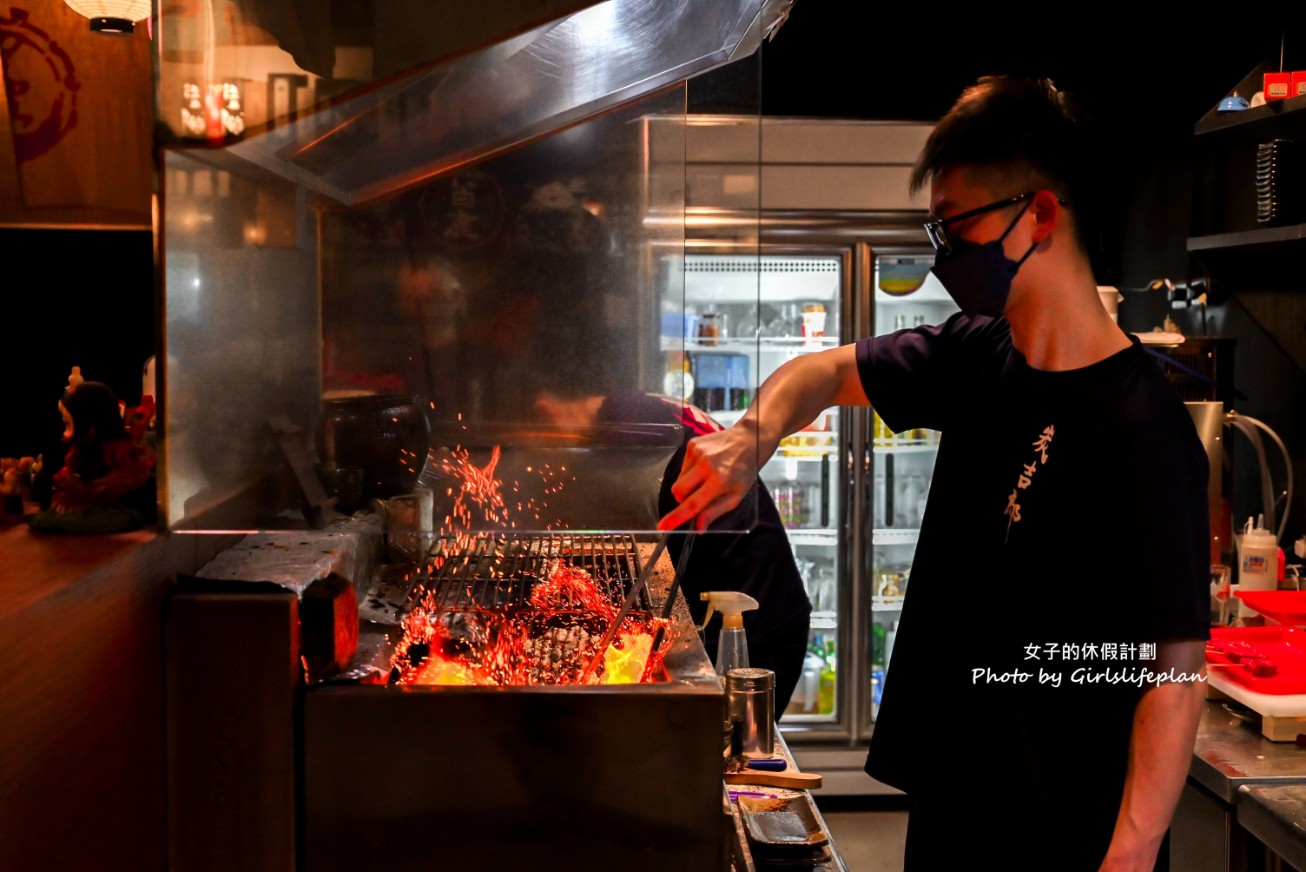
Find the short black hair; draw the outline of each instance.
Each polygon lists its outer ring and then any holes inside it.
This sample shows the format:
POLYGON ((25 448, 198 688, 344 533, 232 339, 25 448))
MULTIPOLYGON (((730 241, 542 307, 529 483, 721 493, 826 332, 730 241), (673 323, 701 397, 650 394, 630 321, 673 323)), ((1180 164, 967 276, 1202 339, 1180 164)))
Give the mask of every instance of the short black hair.
MULTIPOLYGON (((1097 124, 1082 105, 1046 77, 984 76, 965 90, 930 134, 912 171, 909 187, 914 194, 945 170, 963 166, 1017 176, 1026 185, 1050 190, 1067 199, 1074 211, 1074 223, 1081 246, 1091 258, 1099 254, 1098 230, 1100 145, 1097 124)), ((1010 196, 1025 192, 1012 189, 1010 196)))

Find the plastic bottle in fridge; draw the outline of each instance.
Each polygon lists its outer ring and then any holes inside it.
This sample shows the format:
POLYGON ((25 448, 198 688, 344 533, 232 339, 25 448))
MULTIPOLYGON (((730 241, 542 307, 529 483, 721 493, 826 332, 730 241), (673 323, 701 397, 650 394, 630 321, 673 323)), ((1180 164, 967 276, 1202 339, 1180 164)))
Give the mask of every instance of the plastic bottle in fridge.
POLYGON ((825 644, 825 654, 818 694, 818 713, 822 715, 834 715, 836 702, 836 671, 837 667, 835 643, 834 639, 826 639, 825 644))

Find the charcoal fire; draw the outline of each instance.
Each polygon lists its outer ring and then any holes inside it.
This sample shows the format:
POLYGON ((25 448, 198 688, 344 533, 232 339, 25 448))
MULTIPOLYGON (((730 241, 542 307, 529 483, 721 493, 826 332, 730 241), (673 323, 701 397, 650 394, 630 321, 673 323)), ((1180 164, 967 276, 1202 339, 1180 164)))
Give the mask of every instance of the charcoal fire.
MULTIPOLYGON (((634 540, 627 536, 498 536, 458 537, 437 548, 423 569, 402 622, 402 635, 391 662, 390 683, 402 685, 573 685, 581 683, 583 673, 637 575, 638 558, 634 540)), ((590 683, 638 683, 660 680, 662 651, 652 651, 653 638, 663 619, 653 617, 646 602, 627 616, 590 683)))

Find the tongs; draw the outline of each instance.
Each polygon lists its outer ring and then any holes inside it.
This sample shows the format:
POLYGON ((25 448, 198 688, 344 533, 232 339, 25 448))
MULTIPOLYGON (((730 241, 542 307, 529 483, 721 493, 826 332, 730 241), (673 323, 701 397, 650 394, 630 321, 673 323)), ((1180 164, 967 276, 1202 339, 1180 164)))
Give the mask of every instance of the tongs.
POLYGON ((646 590, 648 579, 655 565, 668 543, 668 534, 664 533, 630 590, 625 600, 598 645, 592 658, 580 675, 580 684, 586 684, 604 659, 606 652, 613 642, 622 623, 632 608, 642 590, 646 590))
MULTIPOLYGON (((648 578, 662 551, 667 547, 669 534, 664 534, 639 576, 618 613, 602 639, 596 653, 581 675, 579 683, 585 684, 601 662, 626 616, 638 597, 640 590, 646 588, 648 578)), ((684 546, 675 566, 674 575, 663 608, 661 617, 664 621, 670 617, 687 566, 695 535, 692 531, 687 536, 684 546)), ((665 634, 664 626, 658 625, 649 651, 653 653, 659 650, 665 634)))
MULTIPOLYGON (((690 531, 686 537, 683 549, 677 562, 672 583, 668 591, 661 616, 664 621, 670 618, 680 586, 688 565, 688 559, 694 543, 696 534, 690 531)), ((652 653, 658 651, 665 633, 665 625, 659 625, 656 631, 651 648, 652 653)))

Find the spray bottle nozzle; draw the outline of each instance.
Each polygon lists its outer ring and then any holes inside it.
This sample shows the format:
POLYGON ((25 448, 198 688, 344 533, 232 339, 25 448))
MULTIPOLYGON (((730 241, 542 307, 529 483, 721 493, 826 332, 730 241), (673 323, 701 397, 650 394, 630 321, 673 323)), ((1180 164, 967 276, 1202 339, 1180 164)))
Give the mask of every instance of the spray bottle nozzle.
POLYGON ((709 591, 700 593, 700 599, 709 603, 701 629, 705 629, 715 611, 720 611, 723 617, 723 627, 742 627, 742 612, 758 609, 760 604, 753 598, 746 594, 734 591, 709 591))

